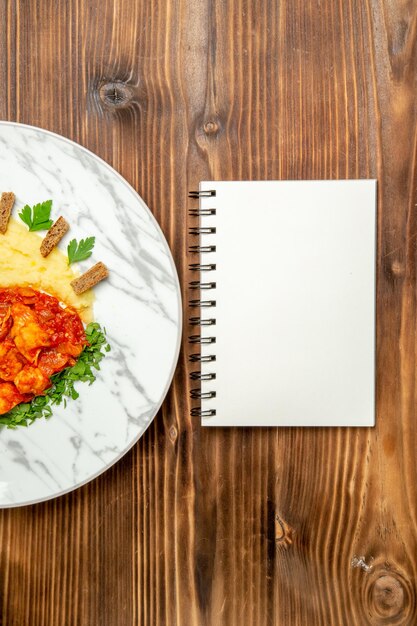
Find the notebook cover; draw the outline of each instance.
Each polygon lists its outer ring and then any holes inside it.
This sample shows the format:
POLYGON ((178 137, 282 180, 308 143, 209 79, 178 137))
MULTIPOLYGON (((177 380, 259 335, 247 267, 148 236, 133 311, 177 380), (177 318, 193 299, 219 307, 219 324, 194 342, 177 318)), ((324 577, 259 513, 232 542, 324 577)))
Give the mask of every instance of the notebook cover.
POLYGON ((202 182, 199 190, 215 190, 216 196, 200 199, 200 209, 214 208, 217 213, 199 218, 202 229, 216 230, 199 235, 202 247, 215 245, 216 251, 201 253, 200 262, 216 266, 215 270, 201 272, 201 282, 215 283, 215 289, 201 291, 201 298, 215 303, 214 307, 201 307, 201 318, 215 318, 215 325, 201 327, 201 340, 214 342, 201 344, 201 354, 216 360, 201 363, 201 374, 213 374, 215 379, 201 381, 201 409, 211 416, 201 418, 204 426, 373 426, 375 411, 375 258, 376 236, 376 180, 349 180, 345 181, 316 181, 202 182))

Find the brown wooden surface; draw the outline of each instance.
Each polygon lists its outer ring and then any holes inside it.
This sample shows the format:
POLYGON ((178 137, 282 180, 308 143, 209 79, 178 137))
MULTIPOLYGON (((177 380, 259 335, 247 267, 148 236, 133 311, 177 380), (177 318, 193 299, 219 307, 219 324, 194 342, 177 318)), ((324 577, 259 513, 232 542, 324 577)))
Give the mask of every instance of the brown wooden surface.
POLYGON ((75 139, 112 164, 138 190, 158 219, 174 253, 186 298, 188 276, 186 246, 188 190, 209 177, 229 179, 378 177, 379 182, 377 380, 377 427, 373 429, 258 429, 204 430, 189 415, 186 340, 172 388, 162 410, 138 445, 124 459, 98 479, 74 493, 45 504, 0 512, 0 622, 2 626, 270 626, 416 624, 417 524, 416 314, 416 270, 417 8, 415 0, 145 0, 0 0, 0 118, 38 125, 75 139), (352 567, 352 558, 365 556, 365 565, 352 567))

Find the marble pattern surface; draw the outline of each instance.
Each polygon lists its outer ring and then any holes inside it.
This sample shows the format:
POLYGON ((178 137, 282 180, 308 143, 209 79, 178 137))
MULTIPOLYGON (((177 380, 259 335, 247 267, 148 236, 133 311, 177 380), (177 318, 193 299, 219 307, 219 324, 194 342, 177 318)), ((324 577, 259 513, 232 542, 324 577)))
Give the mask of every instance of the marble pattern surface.
POLYGON ((13 190, 17 197, 13 215, 26 203, 31 204, 53 198, 53 217, 61 214, 71 223, 71 230, 60 245, 65 247, 69 239, 96 235, 93 257, 79 265, 82 272, 100 259, 110 268, 110 278, 95 288, 94 317, 106 330, 112 349, 103 361, 95 383, 91 386, 80 383, 77 388, 81 396, 64 407, 56 407, 50 420, 40 419, 27 428, 0 429, 0 507, 17 506, 42 501, 65 493, 91 480, 115 462, 138 440, 154 417, 169 387, 177 361, 181 335, 181 300, 177 274, 168 246, 158 225, 148 208, 129 184, 107 164, 80 146, 60 136, 32 127, 4 122, 0 125, 0 190, 13 190))

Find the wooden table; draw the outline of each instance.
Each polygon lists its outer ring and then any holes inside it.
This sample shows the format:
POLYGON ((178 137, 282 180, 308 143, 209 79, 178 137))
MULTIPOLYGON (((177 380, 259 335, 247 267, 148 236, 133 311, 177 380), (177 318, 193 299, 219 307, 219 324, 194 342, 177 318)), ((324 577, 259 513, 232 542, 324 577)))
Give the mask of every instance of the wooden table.
POLYGON ((197 420, 189 418, 187 340, 190 331, 185 310, 184 342, 175 378, 163 408, 143 438, 125 458, 94 482, 56 501, 0 513, 0 622, 2 626, 218 626, 415 625, 417 621, 417 435, 416 408, 417 76, 417 12, 414 0, 105 0, 0 0, 0 118, 37 125, 75 139, 113 165, 140 193, 158 219, 174 253, 186 301, 188 294, 187 209, 194 205, 186 195, 202 179, 277 179, 377 177, 379 181, 377 339, 377 426, 373 429, 201 429, 197 420))

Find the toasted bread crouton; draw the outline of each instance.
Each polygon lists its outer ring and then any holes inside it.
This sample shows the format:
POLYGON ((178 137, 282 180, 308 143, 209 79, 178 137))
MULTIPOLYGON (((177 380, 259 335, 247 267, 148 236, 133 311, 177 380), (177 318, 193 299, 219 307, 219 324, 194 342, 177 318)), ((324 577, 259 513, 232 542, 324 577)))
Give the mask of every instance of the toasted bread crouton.
POLYGON ((12 192, 2 192, 0 200, 0 233, 5 234, 7 230, 9 220, 11 213, 15 200, 15 194, 12 192))
POLYGON ((89 289, 93 287, 99 282, 104 279, 108 277, 109 273, 107 267, 101 262, 100 261, 78 278, 74 280, 70 283, 75 293, 79 295, 83 293, 89 289))
POLYGON ((69 225, 67 221, 61 216, 53 224, 48 231, 40 246, 40 251, 43 257, 47 257, 53 249, 53 248, 57 246, 59 242, 69 229, 69 225))

